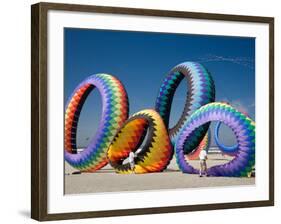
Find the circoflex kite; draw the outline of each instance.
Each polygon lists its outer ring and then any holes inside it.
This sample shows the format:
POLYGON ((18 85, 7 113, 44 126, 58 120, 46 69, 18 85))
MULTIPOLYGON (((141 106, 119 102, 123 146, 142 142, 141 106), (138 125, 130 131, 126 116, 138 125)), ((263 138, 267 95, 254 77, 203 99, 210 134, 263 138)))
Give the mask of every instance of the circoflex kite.
POLYGON ((66 105, 65 114, 65 154, 64 152, 65 159, 70 165, 79 170, 85 172, 93 172, 103 167, 108 163, 107 156, 107 150, 117 131, 121 127, 128 117, 128 100, 126 91, 121 82, 113 76, 106 74, 97 74, 89 77, 79 84, 70 97, 66 105), (102 98, 102 116, 99 123, 98 130, 94 137, 91 139, 90 143, 82 152, 78 153, 76 143, 77 128, 80 112, 87 97, 94 88, 97 88, 102 98))
MULTIPOLYGON (((204 66, 199 63, 193 62, 184 62, 174 67, 169 73, 164 80, 160 88, 156 102, 155 109, 160 114, 163 119, 166 126, 169 130, 169 134, 172 142, 174 144, 179 135, 182 131, 183 127, 192 113, 202 106, 211 102, 214 102, 215 98, 215 87, 214 82, 210 74, 204 66), (171 108, 172 103, 175 92, 180 83, 186 77, 188 87, 187 90, 187 94, 184 109, 180 118, 177 122, 175 126, 169 129, 169 123, 171 108)), ((209 127, 209 122, 197 128, 198 129, 189 137, 190 141, 185 142, 184 149, 184 153, 187 154, 195 150, 203 139, 206 134, 209 127)))
POLYGON ((218 121, 222 122, 230 128, 231 128, 236 137, 238 146, 237 149, 237 154, 235 158, 228 163, 214 166, 207 170, 208 175, 213 176, 245 177, 250 176, 255 163, 255 125, 254 121, 228 104, 216 102, 203 106, 194 112, 184 127, 176 143, 176 158, 180 169, 185 173, 193 174, 198 173, 198 170, 194 168, 185 160, 185 156, 183 151, 183 147, 186 141, 189 141, 192 133, 199 127, 210 121, 218 121))
POLYGON ((108 158, 111 165, 117 173, 125 174, 134 173, 138 173, 161 172, 166 168, 171 158, 172 148, 166 127, 160 115, 155 111, 151 109, 146 109, 132 115, 119 130, 111 144, 108 151, 108 158), (131 151, 136 153, 134 161, 135 166, 132 169, 129 162, 125 162, 131 151), (136 152, 136 150, 141 146, 141 152, 136 152))

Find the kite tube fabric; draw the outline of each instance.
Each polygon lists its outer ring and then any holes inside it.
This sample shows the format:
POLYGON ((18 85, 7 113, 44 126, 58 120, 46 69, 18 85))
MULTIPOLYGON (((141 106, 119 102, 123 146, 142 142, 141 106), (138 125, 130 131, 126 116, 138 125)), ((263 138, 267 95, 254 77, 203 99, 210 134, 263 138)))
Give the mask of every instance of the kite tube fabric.
POLYGON ((226 146, 221 143, 220 144, 219 137, 219 131, 221 124, 221 122, 217 122, 214 133, 214 139, 216 144, 223 153, 228 155, 231 156, 236 156, 238 149, 238 144, 236 144, 232 146, 226 146))
POLYGON ((162 172, 167 166, 169 164, 172 152, 172 147, 166 127, 160 115, 154 110, 150 109, 146 109, 132 115, 124 124, 117 133, 108 150, 108 159, 111 166, 115 169, 116 173, 125 174, 135 173, 138 174, 153 172, 162 172), (142 150, 136 154, 134 171, 130 166, 129 162, 124 164, 122 163, 129 155, 131 151, 135 152, 141 145, 142 150))
POLYGON ((209 149, 210 144, 211 134, 209 129, 207 133, 196 149, 187 155, 186 156, 187 160, 195 160, 199 158, 199 155, 202 150, 206 150, 207 154, 209 149))
MULTIPOLYGON (((166 126, 169 131, 170 138, 173 145, 181 132, 182 132, 182 129, 190 115, 199 108, 204 105, 215 101, 215 87, 214 82, 210 74, 207 70, 202 64, 194 62, 184 62, 174 67, 169 73, 164 80, 160 88, 156 101, 155 110, 160 114, 163 119, 166 126), (187 80, 187 93, 186 100, 183 112, 180 118, 175 126, 169 129, 169 123, 171 108, 172 103, 175 92, 180 83, 185 77, 187 80)), ((206 134, 209 127, 209 123, 206 123, 198 128, 190 137, 190 141, 185 143, 184 149, 184 153, 187 154, 193 151, 200 143, 206 134)))
POLYGON ((121 82, 116 78, 107 74, 97 74, 89 77, 79 84, 70 97, 66 105, 65 114, 65 154, 64 152, 65 159, 71 166, 83 172, 93 172, 103 167, 108 163, 107 156, 107 150, 117 131, 121 127, 128 117, 129 109, 127 93, 121 82), (102 100, 102 114, 97 132, 88 145, 81 153, 77 153, 76 138, 78 121, 81 109, 88 95, 95 87, 100 93, 102 100))
POLYGON ((236 157, 228 163, 211 167, 207 171, 208 175, 213 176, 245 177, 249 177, 255 164, 255 122, 244 114, 238 111, 228 104, 216 102, 202 106, 191 115, 183 129, 176 143, 176 157, 179 168, 181 169, 183 173, 198 174, 199 171, 191 166, 185 159, 183 148, 185 141, 189 141, 191 134, 194 130, 207 122, 216 121, 222 122, 232 129, 236 137, 238 145, 238 151, 236 157))

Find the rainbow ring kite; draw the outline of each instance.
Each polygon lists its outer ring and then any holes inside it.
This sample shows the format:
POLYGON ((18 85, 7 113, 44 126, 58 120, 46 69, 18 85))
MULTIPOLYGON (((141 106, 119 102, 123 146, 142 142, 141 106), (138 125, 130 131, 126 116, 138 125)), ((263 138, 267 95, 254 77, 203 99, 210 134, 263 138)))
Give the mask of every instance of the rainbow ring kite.
POLYGON ((184 173, 188 173, 193 174, 198 173, 198 170, 192 167, 185 159, 183 148, 185 141, 189 141, 191 135, 194 130, 207 122, 214 121, 218 121, 222 122, 226 125, 232 129, 236 137, 238 145, 238 151, 236 157, 231 161, 225 164, 214 166, 208 169, 207 173, 212 176, 246 177, 250 175, 254 166, 255 162, 255 124, 253 120, 252 120, 244 114, 238 111, 228 104, 216 102, 203 106, 193 113, 184 127, 176 143, 176 157, 179 167, 184 173))
POLYGON ((66 160, 70 165, 79 170, 85 172, 93 172, 103 167, 108 163, 107 156, 107 150, 117 131, 121 127, 128 117, 128 107, 129 109, 127 94, 121 82, 116 78, 107 74, 97 74, 89 77, 79 84, 70 97, 66 105, 65 114, 65 144, 64 142, 65 151, 64 155, 66 160), (102 115, 96 135, 92 139, 86 149, 82 153, 77 153, 76 138, 79 115, 83 105, 88 95, 96 87, 102 96, 102 115))
POLYGON ((108 150, 108 158, 111 165, 117 173, 125 174, 134 173, 138 173, 161 172, 166 168, 170 160, 172 152, 172 147, 166 127, 160 115, 155 111, 151 109, 146 109, 132 115, 124 124, 117 133, 108 150), (122 162, 129 156, 130 151, 136 151, 141 144, 142 150, 136 155, 135 162, 135 168, 132 170, 129 163, 122 162))
MULTIPOLYGON (((172 143, 174 144, 179 135, 182 131, 183 127, 190 116, 195 111, 202 106, 215 100, 215 87, 214 82, 210 74, 204 66, 199 63, 193 62, 185 62, 176 66, 172 69, 164 80, 160 88, 156 102, 155 109, 162 117, 167 128, 169 128, 169 122, 172 102, 175 92, 181 81, 185 78, 187 79, 188 91, 184 108, 183 112, 180 118, 175 126, 169 129, 169 133, 172 143)), ((209 127, 209 122, 197 128, 199 129, 190 136, 190 141, 186 142, 184 146, 184 153, 187 154, 193 151, 200 143, 206 134, 209 127)))

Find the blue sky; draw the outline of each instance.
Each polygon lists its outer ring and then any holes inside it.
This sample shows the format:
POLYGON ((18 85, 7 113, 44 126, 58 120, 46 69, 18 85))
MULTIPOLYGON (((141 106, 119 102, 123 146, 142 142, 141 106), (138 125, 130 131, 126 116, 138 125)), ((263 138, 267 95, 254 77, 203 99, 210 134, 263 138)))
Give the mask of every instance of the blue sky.
MULTIPOLYGON (((197 61, 205 65, 212 75, 216 86, 216 101, 228 101, 238 109, 247 112, 254 120, 255 114, 255 42, 255 38, 178 34, 139 32, 117 31, 86 29, 65 28, 64 35, 65 40, 64 53, 64 86, 65 102, 79 83, 89 76, 98 73, 106 73, 114 75, 122 81, 128 93, 130 105, 130 115, 145 108, 153 108, 160 85, 166 74, 176 65, 185 61, 197 61)), ((86 146, 96 130, 101 114, 101 100, 98 91, 94 90, 87 99, 82 110, 78 126, 78 146, 86 146)), ((173 103, 170 124, 175 124, 183 109, 187 89, 186 83, 182 82, 176 92, 173 103)), ((223 126, 221 130, 221 141, 227 145, 235 143, 232 132, 223 126)))

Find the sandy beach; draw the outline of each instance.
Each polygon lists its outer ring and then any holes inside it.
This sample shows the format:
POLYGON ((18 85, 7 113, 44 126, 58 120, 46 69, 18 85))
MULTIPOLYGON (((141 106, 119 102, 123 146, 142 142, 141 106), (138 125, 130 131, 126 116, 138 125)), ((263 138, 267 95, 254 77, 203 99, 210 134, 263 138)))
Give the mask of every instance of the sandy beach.
MULTIPOLYGON (((109 164, 95 173, 89 173, 75 174, 76 170, 72 168, 69 164, 65 163, 65 194, 95 193, 102 192, 131 191, 148 190, 169 189, 190 188, 213 187, 230 186, 253 185, 255 184, 255 177, 247 178, 221 177, 200 177, 197 175, 184 174, 179 170, 175 160, 175 157, 173 159, 168 167, 165 171, 160 173, 140 174, 128 174, 130 175, 116 174, 109 164)), ((208 166, 211 166, 228 162, 232 158, 218 153, 208 155, 209 159, 208 162, 208 166)), ((191 163, 194 167, 199 168, 199 161, 194 159, 191 163)))

